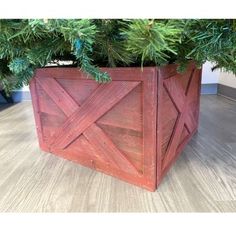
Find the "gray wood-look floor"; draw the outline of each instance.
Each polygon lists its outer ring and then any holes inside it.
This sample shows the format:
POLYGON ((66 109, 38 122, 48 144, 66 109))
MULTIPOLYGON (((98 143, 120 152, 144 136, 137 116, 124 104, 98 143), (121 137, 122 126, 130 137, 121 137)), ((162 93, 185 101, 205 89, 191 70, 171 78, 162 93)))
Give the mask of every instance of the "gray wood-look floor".
POLYGON ((30 102, 25 102, 11 106, 1 106, 0 111, 0 212, 7 212, 236 212, 236 102, 217 96, 211 95, 209 96, 202 96, 201 101, 200 126, 199 131, 187 146, 174 166, 169 172, 156 192, 152 193, 118 180, 114 178, 40 151, 38 147, 31 104, 30 102))

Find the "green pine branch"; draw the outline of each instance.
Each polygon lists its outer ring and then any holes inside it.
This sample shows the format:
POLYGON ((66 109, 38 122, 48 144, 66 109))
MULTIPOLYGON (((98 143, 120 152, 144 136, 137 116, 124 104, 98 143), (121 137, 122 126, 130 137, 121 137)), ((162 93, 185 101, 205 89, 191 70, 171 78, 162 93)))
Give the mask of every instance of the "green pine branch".
POLYGON ((1 19, 0 24, 0 85, 9 91, 28 83, 36 68, 48 66, 55 62, 64 61, 69 61, 73 67, 77 65, 92 78, 98 82, 106 82, 111 80, 108 74, 101 71, 98 67, 105 66, 111 67, 122 66, 159 66, 165 64, 176 62, 180 64, 178 70, 183 73, 189 60, 194 60, 200 66, 207 61, 212 61, 215 65, 214 69, 219 69, 236 73, 236 20, 232 19, 224 19, 212 20, 206 19, 182 20, 134 19, 136 20, 116 19, 91 20, 89 19, 51 19, 47 20, 41 19, 1 19))

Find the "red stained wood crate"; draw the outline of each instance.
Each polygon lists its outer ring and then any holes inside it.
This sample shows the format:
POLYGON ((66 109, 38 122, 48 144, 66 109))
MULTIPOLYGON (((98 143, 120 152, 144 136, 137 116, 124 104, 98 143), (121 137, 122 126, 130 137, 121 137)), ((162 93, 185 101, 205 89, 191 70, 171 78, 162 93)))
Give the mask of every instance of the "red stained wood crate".
POLYGON ((77 68, 47 68, 37 69, 31 82, 30 87, 39 142, 41 149, 67 159, 116 177, 154 192, 167 171, 178 156, 197 129, 198 124, 201 71, 191 62, 183 75, 176 72, 177 65, 170 65, 162 67, 131 68, 102 68, 102 70, 108 72, 112 78, 112 82, 105 84, 99 84, 89 78, 77 68))

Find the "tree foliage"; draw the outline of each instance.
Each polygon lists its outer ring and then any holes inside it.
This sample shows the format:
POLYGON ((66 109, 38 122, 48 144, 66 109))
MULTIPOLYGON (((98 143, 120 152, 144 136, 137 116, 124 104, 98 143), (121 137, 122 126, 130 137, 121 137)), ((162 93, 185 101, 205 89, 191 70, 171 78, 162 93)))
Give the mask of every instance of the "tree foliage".
POLYGON ((114 67, 119 66, 158 66, 175 62, 179 63, 179 71, 184 71, 185 66, 189 60, 195 60, 200 67, 207 60, 215 63, 215 68, 219 68, 236 74, 236 20, 223 19, 215 20, 202 20, 198 19, 180 20, 137 19, 133 20, 111 19, 96 20, 82 19, 52 19, 46 20, 40 19, 22 20, 12 19, 10 20, 0 20, 0 85, 8 90, 21 87, 29 82, 36 68, 51 66, 63 66, 64 61, 69 65, 79 67, 98 82, 106 82, 110 80, 109 74, 100 71, 99 67, 102 66, 114 67))

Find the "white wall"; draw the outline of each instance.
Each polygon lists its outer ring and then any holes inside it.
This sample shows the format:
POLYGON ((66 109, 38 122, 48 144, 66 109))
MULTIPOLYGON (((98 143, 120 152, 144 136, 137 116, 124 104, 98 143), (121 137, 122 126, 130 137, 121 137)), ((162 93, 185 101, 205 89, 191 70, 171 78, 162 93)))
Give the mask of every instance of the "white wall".
POLYGON ((211 68, 215 65, 211 64, 213 63, 207 62, 203 65, 202 72, 202 84, 214 84, 219 82, 219 78, 220 72, 221 71, 217 70, 212 71, 211 68))
POLYGON ((25 86, 20 90, 25 91, 29 91, 29 87, 27 86, 25 86))
POLYGON ((220 71, 219 80, 219 84, 223 84, 223 85, 231 87, 236 88, 236 76, 231 73, 221 72, 220 71))

